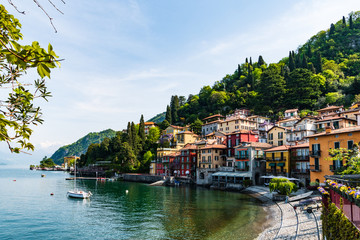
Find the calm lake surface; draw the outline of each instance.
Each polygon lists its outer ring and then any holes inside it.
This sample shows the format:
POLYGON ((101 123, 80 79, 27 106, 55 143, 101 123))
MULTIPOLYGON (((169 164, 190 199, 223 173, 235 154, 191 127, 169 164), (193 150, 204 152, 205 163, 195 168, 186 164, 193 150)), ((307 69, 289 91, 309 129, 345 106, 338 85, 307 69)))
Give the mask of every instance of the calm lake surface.
POLYGON ((90 191, 94 194, 90 200, 68 199, 65 193, 73 188, 73 181, 64 180, 69 174, 62 172, 51 172, 33 171, 22 169, 6 169, 0 167, 0 239, 254 239, 262 230, 265 219, 265 212, 258 201, 243 194, 188 187, 151 187, 146 184, 123 182, 101 182, 90 180, 76 182, 80 189, 90 191), (41 174, 46 174, 46 178, 41 178, 41 174), (54 193, 53 197, 49 193, 54 193))

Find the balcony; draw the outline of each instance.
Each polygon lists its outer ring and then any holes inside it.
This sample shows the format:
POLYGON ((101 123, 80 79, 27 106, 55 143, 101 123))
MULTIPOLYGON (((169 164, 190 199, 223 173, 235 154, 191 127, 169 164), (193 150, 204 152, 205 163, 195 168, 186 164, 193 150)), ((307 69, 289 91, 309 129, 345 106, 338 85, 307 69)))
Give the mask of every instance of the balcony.
POLYGON ((333 172, 337 171, 341 170, 339 171, 343 170, 343 167, 342 166, 330 165, 329 168, 329 170, 333 172))
POLYGON ((321 172, 321 165, 310 165, 310 171, 315 172, 321 172))
POLYGON ((264 159, 265 158, 264 154, 255 154, 254 157, 256 159, 264 159))
POLYGON ((296 155, 292 156, 292 159, 296 161, 309 161, 309 155, 296 155))
POLYGON ((236 155, 235 158, 240 160, 249 159, 249 156, 247 155, 236 155))
POLYGON ((321 155, 321 151, 319 150, 315 150, 317 151, 310 151, 310 156, 313 157, 320 157, 321 155))
POLYGON ((310 169, 292 169, 293 174, 294 173, 303 174, 309 174, 310 173, 310 169))

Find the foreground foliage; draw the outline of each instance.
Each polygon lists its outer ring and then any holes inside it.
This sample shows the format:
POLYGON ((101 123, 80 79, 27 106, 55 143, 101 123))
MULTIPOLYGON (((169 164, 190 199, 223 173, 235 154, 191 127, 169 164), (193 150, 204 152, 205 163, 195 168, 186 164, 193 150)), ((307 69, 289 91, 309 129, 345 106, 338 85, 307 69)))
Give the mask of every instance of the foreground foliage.
POLYGON ((269 188, 270 192, 274 192, 275 191, 282 195, 286 195, 288 196, 292 193, 297 191, 298 189, 296 184, 292 182, 285 178, 272 178, 269 184, 269 188))
POLYGON ((45 78, 50 78, 51 69, 59 66, 58 57, 53 50, 52 46, 49 44, 47 49, 41 48, 38 42, 34 42, 30 45, 20 45, 23 36, 20 31, 21 25, 19 21, 13 15, 9 14, 3 5, 0 5, 0 87, 7 98, 0 100, 0 141, 5 141, 12 152, 19 153, 22 149, 29 150, 33 150, 34 146, 30 143, 30 137, 33 131, 30 126, 40 124, 44 121, 42 120, 40 107, 34 105, 35 99, 41 98, 47 101, 47 98, 51 96, 46 87, 45 78), (33 81, 24 81, 22 77, 31 69, 36 69, 37 73, 40 78, 33 81))

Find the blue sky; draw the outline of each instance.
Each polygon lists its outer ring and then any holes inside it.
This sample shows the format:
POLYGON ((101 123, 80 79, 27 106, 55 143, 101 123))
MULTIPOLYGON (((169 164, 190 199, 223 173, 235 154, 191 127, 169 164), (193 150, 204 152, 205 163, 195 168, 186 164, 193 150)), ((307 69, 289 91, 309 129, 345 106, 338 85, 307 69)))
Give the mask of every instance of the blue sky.
MULTIPOLYGON (((186 96, 198 93, 202 86, 211 85, 236 69, 238 63, 243 63, 246 57, 251 57, 255 62, 261 54, 267 63, 278 61, 318 32, 325 29, 351 12, 360 10, 359 0, 329 0, 325 1, 311 0, 288 1, 282 0, 270 1, 216 0, 108 0, 104 1, 88 0, 65 1, 65 5, 59 0, 52 0, 65 14, 60 14, 45 0, 38 0, 53 18, 58 33, 54 33, 47 17, 32 1, 11 0, 19 9, 27 11, 25 16, 20 15, 5 1, 3 3, 9 12, 16 16, 22 23, 23 43, 29 44, 33 41, 39 41, 44 48, 50 42, 59 56, 64 59, 61 68, 53 71, 48 86, 53 96, 50 101, 42 103, 45 123, 35 128, 32 141, 37 149, 30 155, 16 155, 8 153, 5 143, 1 143, 1 154, 0 161, 13 165, 22 165, 37 164, 45 155, 50 156, 59 147, 74 142, 88 133, 109 129, 120 130, 126 127, 128 121, 138 122, 142 113, 148 119, 165 110, 173 94, 186 96)), ((30 71, 26 78, 31 79, 35 75, 30 71)))

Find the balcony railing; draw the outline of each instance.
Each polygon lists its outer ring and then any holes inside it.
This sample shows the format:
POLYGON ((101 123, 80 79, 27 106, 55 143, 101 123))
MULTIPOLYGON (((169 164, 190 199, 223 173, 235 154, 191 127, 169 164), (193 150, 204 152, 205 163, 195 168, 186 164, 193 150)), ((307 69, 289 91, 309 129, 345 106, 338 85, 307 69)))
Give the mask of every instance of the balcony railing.
POLYGON ((292 158, 293 160, 300 161, 309 161, 309 155, 293 155, 292 158))
POLYGON ((236 155, 235 158, 238 159, 249 159, 249 156, 247 155, 236 155))
POLYGON ((301 173, 308 174, 310 171, 310 169, 292 169, 292 172, 295 173, 301 173))
POLYGON ((315 172, 321 172, 321 165, 310 165, 310 171, 315 172))
POLYGON ((313 157, 320 157, 321 155, 321 151, 319 150, 315 150, 317 151, 310 151, 310 156, 313 157))
POLYGON ((264 154, 255 154, 254 157, 256 159, 261 159, 265 158, 264 154))
POLYGON ((279 157, 275 157, 275 158, 270 157, 266 157, 266 160, 269 161, 286 161, 287 158, 285 157, 281 157, 283 158, 279 157))

